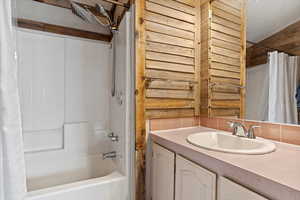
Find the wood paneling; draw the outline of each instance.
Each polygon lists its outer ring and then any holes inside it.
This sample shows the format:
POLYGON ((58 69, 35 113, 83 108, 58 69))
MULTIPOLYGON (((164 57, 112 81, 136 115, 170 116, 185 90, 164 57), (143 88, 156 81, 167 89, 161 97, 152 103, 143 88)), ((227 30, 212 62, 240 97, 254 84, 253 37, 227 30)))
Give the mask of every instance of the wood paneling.
POLYGON ((157 110, 169 108, 167 109, 177 109, 188 108, 192 109, 194 106, 194 101, 188 100, 167 99, 166 99, 148 98, 145 101, 147 108, 157 110))
POLYGON ((250 67, 262 64, 266 64, 267 63, 268 55, 267 57, 268 52, 273 51, 279 51, 287 53, 291 55, 300 56, 300 21, 299 21, 295 23, 282 30, 266 39, 253 45, 247 49, 247 67, 250 67))
POLYGON ((201 106, 201 115, 206 117, 223 116, 236 116, 243 117, 244 113, 245 59, 245 0, 215 0, 206 3, 201 6, 202 18, 202 30, 207 30, 202 32, 201 42, 202 46, 201 53, 201 106))
POLYGON ((211 11, 211 5, 208 1, 207 3, 201 5, 201 59, 201 68, 200 72, 201 76, 201 83, 200 87, 201 104, 200 114, 206 116, 208 115, 209 108, 209 97, 211 96, 211 92, 209 89, 209 83, 210 71, 209 71, 211 64, 211 50, 210 52, 209 48, 211 45, 211 26, 210 28, 211 23, 211 19, 210 15, 211 11))
POLYGON ((162 118, 187 117, 200 115, 200 66, 201 62, 200 25, 201 21, 200 6, 200 1, 192 0, 140 0, 135 2, 136 6, 136 72, 136 141, 137 153, 139 162, 137 167, 138 181, 139 186, 137 189, 137 199, 144 199, 144 183, 141 176, 144 172, 145 166, 140 163, 143 159, 146 141, 145 126, 145 119, 162 118))
MULTIPOLYGON (((160 3, 161 4, 155 3, 153 3, 153 2, 149 0, 150 1, 146 1, 146 9, 149 11, 155 12, 155 13, 167 16, 173 18, 190 23, 194 24, 195 22, 195 18, 193 15, 186 13, 183 11, 172 8, 166 6, 166 4, 160 3)), ((164 2, 164 0, 159 0, 160 2, 164 2)), ((178 9, 180 9, 179 7, 178 9)))
POLYGON ((145 15, 145 1, 135 1, 135 30, 136 34, 135 39, 135 44, 136 56, 135 65, 136 79, 135 92, 136 96, 135 99, 136 111, 135 115, 136 123, 135 122, 136 130, 136 135, 135 133, 136 139, 136 146, 135 144, 136 152, 136 179, 135 177, 136 183, 136 200, 144 199, 145 191, 145 151, 146 135, 145 112, 145 103, 144 99, 145 95, 145 90, 144 86, 145 80, 144 81, 145 71, 145 41, 146 41, 144 17, 145 15))
POLYGON ((146 47, 148 51, 154 51, 168 54, 184 56, 185 57, 189 57, 194 58, 195 51, 193 50, 195 49, 189 48, 181 47, 173 45, 158 43, 149 41, 147 42, 146 43, 146 47))
POLYGON ((190 73, 194 73, 194 66, 193 64, 187 65, 167 62, 155 61, 149 59, 153 58, 149 52, 146 53, 146 58, 150 60, 145 61, 147 62, 146 63, 147 69, 159 69, 168 71, 183 72, 190 73))
POLYGON ((194 115, 194 109, 190 109, 180 108, 178 109, 160 109, 158 110, 152 109, 147 112, 146 115, 147 118, 155 119, 164 118, 172 118, 185 117, 189 117, 194 115))
POLYGON ((166 25, 172 27, 174 27, 180 30, 180 29, 188 31, 190 31, 194 29, 194 24, 193 24, 176 19, 178 18, 174 18, 167 16, 163 15, 148 11, 146 11, 145 15, 145 19, 146 17, 147 21, 150 21, 166 25))
POLYGON ((112 37, 111 35, 107 35, 93 32, 76 29, 67 27, 50 24, 30 20, 26 19, 20 19, 20 17, 17 21, 18 27, 24 28, 41 31, 71 36, 84 38, 103 41, 110 42, 112 37))
POLYGON ((147 89, 146 92, 146 98, 154 98, 171 99, 187 99, 194 100, 193 91, 185 90, 175 90, 169 89, 162 88, 164 89, 147 89))
POLYGON ((245 89, 246 83, 246 50, 247 46, 246 41, 246 34, 247 28, 246 21, 246 12, 247 14, 246 7, 246 2, 247 1, 243 0, 240 2, 241 8, 241 32, 241 54, 240 58, 241 64, 240 70, 241 68, 240 75, 241 73, 240 84, 241 88, 240 93, 241 99, 240 97, 241 103, 241 105, 239 110, 240 112, 238 117, 243 118, 245 117, 246 101, 246 87, 245 89))
POLYGON ((151 104, 146 104, 144 109, 146 113, 145 116, 149 118, 156 117, 174 117, 180 114, 193 116, 199 114, 200 104, 200 91, 199 87, 200 67, 200 11, 194 7, 198 5, 200 9, 200 3, 187 0, 182 1, 168 0, 143 0, 145 4, 144 16, 143 20, 145 28, 145 83, 144 81, 145 92, 144 101, 151 99, 152 103, 156 99, 167 101, 177 102, 175 107, 163 103, 167 107, 159 106, 159 110, 151 104), (181 104, 183 100, 189 100, 188 110, 186 104, 181 104))
POLYGON ((149 41, 166 44, 188 48, 192 48, 194 47, 194 43, 193 41, 182 38, 181 38, 174 36, 164 34, 148 31, 146 33, 146 37, 147 41, 149 41))
MULTIPOLYGON (((244 69, 245 29, 245 23, 244 0, 205 0, 201 1, 195 0, 142 0, 136 2, 136 70, 136 138, 138 157, 138 179, 144 172, 143 153, 145 149, 146 138, 145 127, 145 119, 175 117, 185 117, 201 115, 208 116, 243 116, 244 69)), ((137 189, 137 199, 143 199, 143 186, 137 189)), ((140 178, 137 184, 145 185, 140 178)))

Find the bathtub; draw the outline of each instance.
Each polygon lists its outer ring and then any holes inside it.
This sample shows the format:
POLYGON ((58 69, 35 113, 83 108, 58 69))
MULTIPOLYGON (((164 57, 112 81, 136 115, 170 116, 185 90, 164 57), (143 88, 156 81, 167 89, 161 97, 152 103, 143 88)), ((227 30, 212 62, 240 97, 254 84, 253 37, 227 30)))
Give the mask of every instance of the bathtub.
POLYGON ((37 159, 35 158, 27 159, 27 184, 28 192, 25 200, 127 200, 128 193, 127 178, 117 171, 114 164, 114 161, 110 160, 102 160, 101 156, 96 155, 94 156, 84 156, 80 157, 76 156, 72 158, 70 156, 63 158, 56 158, 55 161, 44 156, 44 161, 40 162, 42 158, 37 159))

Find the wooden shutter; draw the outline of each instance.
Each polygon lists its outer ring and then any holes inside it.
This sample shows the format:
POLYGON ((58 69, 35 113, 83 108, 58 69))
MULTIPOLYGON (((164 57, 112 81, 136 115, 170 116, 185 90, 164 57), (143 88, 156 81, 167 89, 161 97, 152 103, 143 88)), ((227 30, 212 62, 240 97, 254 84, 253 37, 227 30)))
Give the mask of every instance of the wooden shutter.
POLYGON ((136 166, 137 182, 136 195, 137 199, 143 199, 145 189, 144 187, 145 163, 144 156, 146 140, 146 119, 196 116, 200 114, 200 22, 200 0, 135 0, 136 54, 136 166))
POLYGON ((181 117, 199 115, 200 108, 198 82, 200 74, 200 62, 199 58, 200 44, 200 25, 197 25, 197 17, 201 19, 195 8, 195 1, 181 0, 145 0, 145 6, 144 20, 145 28, 145 72, 144 76, 145 102, 145 110, 146 118, 154 118, 181 117))
MULTIPOLYGON (((139 140, 139 135, 143 135, 145 123, 145 119, 156 118, 183 117, 196 116, 200 114, 200 17, 200 1, 190 0, 141 0, 135 1, 136 7, 136 104, 137 140, 139 140)), ((138 144, 143 142, 142 137, 138 144)))
POLYGON ((201 28, 203 30, 208 30, 202 32, 201 43, 202 41, 201 59, 201 115, 212 117, 219 116, 229 116, 244 117, 245 91, 245 50, 246 46, 245 41, 245 4, 244 0, 215 0, 201 6, 202 19, 201 28))

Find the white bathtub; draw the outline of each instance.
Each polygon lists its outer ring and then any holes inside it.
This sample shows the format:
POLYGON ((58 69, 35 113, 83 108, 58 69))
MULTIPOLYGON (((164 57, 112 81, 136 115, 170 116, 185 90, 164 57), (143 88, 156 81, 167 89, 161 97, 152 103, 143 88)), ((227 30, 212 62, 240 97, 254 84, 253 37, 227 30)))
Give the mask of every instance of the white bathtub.
POLYGON ((99 156, 87 156, 70 158, 70 156, 64 159, 58 158, 50 162, 49 157, 41 162, 41 159, 31 159, 27 160, 27 167, 29 166, 27 173, 27 178, 28 192, 26 200, 126 200, 128 190, 126 177, 115 170, 114 162, 110 160, 104 160, 99 156))

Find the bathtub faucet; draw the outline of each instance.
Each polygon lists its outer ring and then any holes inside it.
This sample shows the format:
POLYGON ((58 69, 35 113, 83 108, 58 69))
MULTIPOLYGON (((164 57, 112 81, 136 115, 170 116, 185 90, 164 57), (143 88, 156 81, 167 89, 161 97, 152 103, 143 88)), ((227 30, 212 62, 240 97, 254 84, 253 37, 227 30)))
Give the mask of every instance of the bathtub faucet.
POLYGON ((104 153, 102 154, 103 158, 103 160, 110 158, 110 159, 118 157, 117 156, 117 155, 116 151, 111 151, 113 152, 104 153))
POLYGON ((114 132, 110 132, 112 133, 108 134, 108 136, 111 140, 113 142, 118 142, 119 140, 119 136, 115 135, 114 132))

